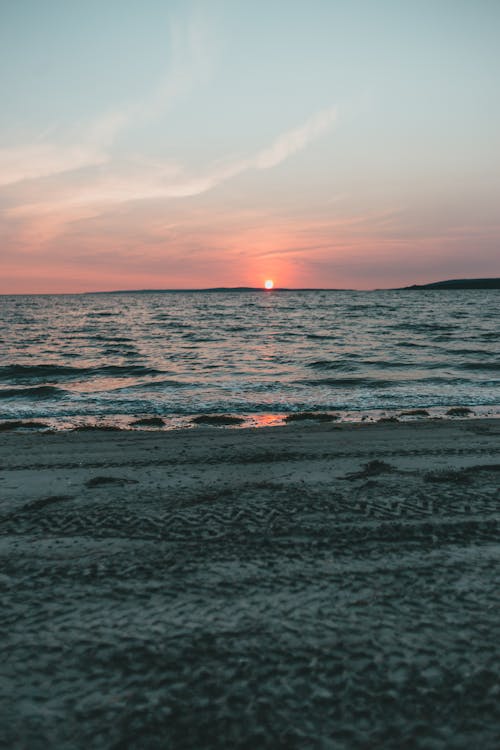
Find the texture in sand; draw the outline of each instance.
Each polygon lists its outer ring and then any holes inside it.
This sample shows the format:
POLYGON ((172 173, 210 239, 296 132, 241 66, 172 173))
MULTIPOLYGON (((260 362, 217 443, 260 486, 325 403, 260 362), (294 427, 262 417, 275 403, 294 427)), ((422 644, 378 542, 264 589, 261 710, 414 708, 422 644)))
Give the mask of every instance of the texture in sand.
POLYGON ((499 556, 499 421, 461 421, 406 424, 294 426, 261 430, 221 431, 211 428, 165 433, 0 434, 0 561, 1 617, 0 745, 10 748, 357 748, 497 748, 500 729, 498 586, 499 556))

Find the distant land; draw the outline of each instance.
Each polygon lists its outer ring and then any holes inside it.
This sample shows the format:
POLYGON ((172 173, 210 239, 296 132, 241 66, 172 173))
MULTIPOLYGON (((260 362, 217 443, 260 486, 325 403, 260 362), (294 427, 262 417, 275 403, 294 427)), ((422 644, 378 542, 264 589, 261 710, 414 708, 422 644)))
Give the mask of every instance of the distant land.
MULTIPOLYGON (((295 292, 322 291, 326 292, 335 291, 356 291, 352 289, 326 288, 284 288, 276 287, 270 291, 262 287, 254 287, 240 286, 238 287, 217 287, 201 289, 138 289, 88 292, 84 294, 123 294, 182 293, 213 293, 260 292, 268 294, 278 292, 295 292)), ((396 288, 395 290, 426 290, 455 289, 459 290, 474 289, 500 289, 500 278, 482 278, 478 279, 455 279, 439 281, 430 283, 396 288)), ((378 289, 375 291, 384 291, 384 289, 378 289)))
POLYGON ((440 281, 421 285, 414 285, 401 288, 406 290, 453 289, 463 290, 466 289, 500 289, 500 278, 481 278, 479 279, 456 279, 440 281))
POLYGON ((85 292, 85 294, 127 294, 131 293, 138 294, 165 293, 212 293, 216 292, 221 293, 248 292, 260 292, 268 294, 279 292, 330 291, 355 291, 351 289, 329 288, 290 288, 274 287, 271 291, 262 287, 241 287, 222 287, 190 289, 165 289, 115 290, 105 291, 85 292))

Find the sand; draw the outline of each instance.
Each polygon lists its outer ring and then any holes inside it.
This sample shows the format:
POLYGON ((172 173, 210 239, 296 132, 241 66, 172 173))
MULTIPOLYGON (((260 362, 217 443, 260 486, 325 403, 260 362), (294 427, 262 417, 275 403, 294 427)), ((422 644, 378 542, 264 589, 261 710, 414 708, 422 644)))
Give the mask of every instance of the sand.
POLYGON ((257 430, 201 428, 176 432, 97 432, 0 435, 0 747, 30 748, 197 748, 385 748, 498 748, 500 735, 499 517, 500 421, 465 419, 370 425, 304 424, 257 430))

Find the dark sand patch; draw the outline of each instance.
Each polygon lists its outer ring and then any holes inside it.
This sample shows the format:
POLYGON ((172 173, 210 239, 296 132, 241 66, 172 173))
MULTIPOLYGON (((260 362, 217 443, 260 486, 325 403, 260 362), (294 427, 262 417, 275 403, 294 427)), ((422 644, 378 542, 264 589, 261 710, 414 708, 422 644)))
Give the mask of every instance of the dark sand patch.
POLYGON ((165 421, 160 417, 149 417, 145 418, 141 418, 130 423, 130 426, 137 427, 162 427, 165 425, 165 421))
POLYGON ((473 414, 473 412, 470 408, 466 407, 453 407, 446 411, 446 416, 455 416, 462 417, 469 416, 473 414))
POLYGON ((117 426, 102 424, 104 425, 80 425, 73 428, 71 432, 93 432, 97 431, 112 432, 120 432, 124 429, 117 426))
POLYGON ((475 475, 485 472, 490 473, 500 472, 500 464, 480 464, 456 470, 445 470, 430 472, 424 475, 424 480, 428 482, 443 483, 450 482, 462 484, 471 482, 475 475))
POLYGON ((358 472, 351 473, 339 478, 350 481, 357 479, 361 479, 376 476, 383 474, 391 473, 395 471, 394 467, 384 461, 378 460, 369 461, 362 470, 358 472))
POLYGON ((463 470, 467 473, 475 473, 483 471, 488 472, 500 472, 500 464, 481 464, 474 466, 468 467, 463 470))
POLYGON ((331 413, 315 412, 299 412, 297 413, 292 413, 287 415, 284 419, 285 423, 311 420, 325 422, 339 420, 339 415, 331 413))
POLYGON ((138 484, 137 480, 123 477, 97 476, 90 479, 85 482, 85 487, 92 488, 105 485, 117 485, 138 484))
POLYGON ((0 520, 0 524, 8 523, 15 519, 26 517, 27 514, 35 513, 44 509, 48 506, 66 501, 73 500, 74 496, 64 495, 54 495, 46 497, 38 498, 25 504, 18 509, 3 516, 0 520))
POLYGON ((399 417, 414 416, 416 416, 429 417, 430 415, 428 411, 424 409, 413 409, 415 410, 404 411, 399 414, 399 417))
POLYGON ((424 475, 424 481, 430 483, 443 483, 466 484, 470 484, 471 478, 462 470, 443 470, 439 471, 429 472, 424 475))
POLYGON ((65 495, 54 495, 43 498, 40 498, 27 504, 22 507, 21 511, 26 512, 39 511, 50 505, 74 499, 73 496, 65 495))
POLYGON ((220 426, 226 426, 243 424, 245 420, 243 418, 230 415, 201 415, 191 419, 192 423, 203 425, 220 426))
POLYGON ((7 431, 21 429, 48 429, 49 427, 47 424, 39 422, 31 421, 26 421, 15 420, 11 421, 5 422, 0 422, 0 431, 7 431))

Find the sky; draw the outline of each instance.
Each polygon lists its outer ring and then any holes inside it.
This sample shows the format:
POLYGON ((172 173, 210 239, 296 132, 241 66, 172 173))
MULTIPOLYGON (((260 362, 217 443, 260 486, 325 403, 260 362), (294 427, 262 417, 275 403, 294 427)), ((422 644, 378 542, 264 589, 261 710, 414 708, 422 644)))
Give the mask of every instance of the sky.
POLYGON ((271 277, 277 286, 372 289, 454 278, 500 276, 500 44, 500 2, 494 0, 88 0, 0 0, 0 293, 50 293, 155 288, 203 288, 217 286, 260 286, 271 277))

